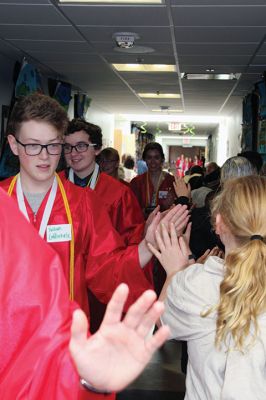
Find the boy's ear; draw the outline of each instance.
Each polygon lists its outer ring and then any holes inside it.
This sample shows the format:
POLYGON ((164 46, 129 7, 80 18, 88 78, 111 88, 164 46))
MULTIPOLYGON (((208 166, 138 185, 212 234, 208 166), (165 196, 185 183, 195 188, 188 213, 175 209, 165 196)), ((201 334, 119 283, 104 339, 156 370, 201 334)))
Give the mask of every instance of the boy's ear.
POLYGON ((15 138, 15 136, 14 136, 10 134, 7 136, 8 142, 13 153, 18 156, 18 144, 15 138))
POLYGON ((96 156, 100 154, 101 150, 101 148, 99 149, 95 149, 95 154, 96 156))

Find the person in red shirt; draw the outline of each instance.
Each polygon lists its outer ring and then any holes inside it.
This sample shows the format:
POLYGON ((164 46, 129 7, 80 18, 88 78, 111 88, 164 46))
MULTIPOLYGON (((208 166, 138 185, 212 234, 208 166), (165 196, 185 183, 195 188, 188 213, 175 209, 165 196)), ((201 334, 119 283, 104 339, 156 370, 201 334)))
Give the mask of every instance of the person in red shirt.
POLYGON ((142 157, 146 163, 148 168, 147 172, 134 178, 130 183, 130 187, 135 194, 146 218, 147 218, 151 211, 155 209, 159 204, 161 212, 171 207, 174 203, 175 198, 176 198, 173 184, 175 180, 174 176, 163 170, 163 165, 165 158, 162 147, 159 143, 151 142, 145 146, 142 157))
POLYGON ((1 244, 0 261, 0 340, 1 346, 0 369, 0 398, 7 400, 19 399, 38 400, 54 399, 59 400, 78 400, 85 399, 92 400, 111 399, 114 395, 105 393, 121 390, 142 371, 153 353, 167 338, 169 330, 165 328, 147 341, 146 334, 163 310, 162 304, 154 301, 156 295, 148 290, 129 310, 126 318, 121 322, 121 313, 128 291, 126 285, 120 285, 110 301, 104 321, 99 331, 93 337, 88 337, 88 326, 85 315, 79 310, 74 311, 71 329, 72 313, 78 306, 68 300, 68 290, 59 258, 50 246, 45 243, 18 210, 17 205, 0 189, 0 240, 1 244))
POLYGON ((184 175, 186 165, 185 164, 186 160, 185 159, 184 154, 181 154, 181 156, 177 158, 176 163, 176 173, 178 177, 182 178, 184 175))

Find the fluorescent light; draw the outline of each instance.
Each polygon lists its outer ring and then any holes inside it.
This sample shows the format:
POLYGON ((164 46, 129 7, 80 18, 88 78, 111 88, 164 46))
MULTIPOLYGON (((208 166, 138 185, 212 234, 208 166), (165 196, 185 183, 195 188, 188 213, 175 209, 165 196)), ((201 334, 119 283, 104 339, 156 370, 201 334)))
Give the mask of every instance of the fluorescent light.
POLYGON ((117 71, 132 72, 130 71, 137 72, 176 72, 176 66, 174 65, 154 64, 141 64, 137 63, 139 64, 112 64, 112 65, 117 71))
POLYGON ((179 134, 175 133, 171 134, 173 135, 162 135, 160 136, 164 139, 174 139, 172 138, 183 140, 181 141, 188 139, 193 141, 198 140, 207 140, 208 138, 208 136, 196 136, 198 135, 192 136, 180 136, 179 134))
POLYGON ((240 73, 220 74, 208 73, 210 74, 191 73, 181 73, 181 77, 182 79, 193 80, 237 80, 239 79, 241 75, 240 73))
MULTIPOLYGON (((207 124, 205 123, 216 125, 220 124, 223 120, 224 119, 219 116, 199 115, 191 115, 181 114, 183 115, 178 115, 178 122, 190 123, 203 124, 207 124)), ((151 121, 160 122, 167 121, 172 122, 173 120, 173 116, 168 114, 160 113, 160 115, 152 114, 131 114, 123 113, 125 114, 120 114, 122 117, 128 120, 137 121, 147 121, 153 122, 151 121)))
POLYGON ((141 4, 148 4, 146 3, 153 4, 161 4, 162 2, 162 0, 59 0, 59 3, 104 3, 122 3, 141 4))
POLYGON ((180 94, 168 93, 158 93, 154 92, 156 93, 138 93, 138 96, 144 98, 175 98, 179 98, 181 97, 180 94))
POLYGON ((152 112, 162 112, 167 113, 171 112, 169 113, 175 113, 173 112, 177 113, 182 112, 184 111, 180 109, 153 109, 152 112))

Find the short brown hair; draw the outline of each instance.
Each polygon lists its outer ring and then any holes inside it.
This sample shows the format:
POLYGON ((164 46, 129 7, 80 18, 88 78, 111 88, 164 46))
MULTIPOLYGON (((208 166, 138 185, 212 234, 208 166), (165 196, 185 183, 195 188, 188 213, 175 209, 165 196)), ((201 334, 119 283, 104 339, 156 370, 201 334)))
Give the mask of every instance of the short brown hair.
POLYGON ((120 157, 118 151, 115 149, 111 147, 106 147, 108 148, 104 148, 99 155, 100 160, 103 159, 109 160, 109 159, 113 158, 115 162, 116 161, 120 161, 120 157))
POLYGON ((162 159, 165 160, 165 157, 162 146, 157 142, 151 142, 147 144, 146 145, 142 154, 142 158, 145 162, 147 155, 148 151, 153 150, 157 150, 159 153, 162 159))
POLYGON ((97 125, 88 122, 83 119, 79 118, 74 118, 76 119, 71 120, 68 126, 67 130, 66 135, 69 135, 79 131, 83 131, 87 133, 91 142, 92 143, 96 144, 95 149, 100 149, 102 146, 102 132, 101 128, 97 125))
POLYGON ((7 134, 11 134, 16 136, 19 130, 22 123, 27 121, 34 120, 42 122, 43 121, 48 123, 54 127, 63 137, 67 129, 68 123, 68 117, 65 111, 56 100, 48 96, 41 94, 35 93, 30 95, 21 97, 17 100, 11 113, 10 119, 7 128, 7 134))

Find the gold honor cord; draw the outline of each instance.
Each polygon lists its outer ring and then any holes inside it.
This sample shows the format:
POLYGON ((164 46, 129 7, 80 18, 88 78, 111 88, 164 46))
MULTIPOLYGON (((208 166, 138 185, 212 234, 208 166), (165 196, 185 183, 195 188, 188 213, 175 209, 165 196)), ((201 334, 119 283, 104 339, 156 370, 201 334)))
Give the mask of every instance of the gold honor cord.
POLYGON ((74 243, 74 233, 73 226, 72 217, 67 197, 64 187, 60 178, 58 174, 56 172, 55 174, 58 184, 63 200, 67 216, 68 223, 71 227, 71 231, 70 252, 70 265, 69 276, 70 296, 70 300, 74 300, 74 243))
POLYGON ((18 177, 18 173, 17 175, 15 175, 10 184, 10 185, 8 189, 8 193, 7 191, 8 196, 11 196, 12 193, 18 177))
MULTIPOLYGON (((63 200, 66 212, 68 223, 71 227, 71 231, 70 252, 70 260, 69 264, 70 264, 69 276, 70 298, 70 300, 74 300, 74 232, 73 228, 72 217, 68 202, 66 193, 63 185, 62 182, 57 173, 55 173, 55 174, 57 181, 63 200)), ((16 175, 12 180, 8 189, 7 193, 10 197, 12 193, 17 180, 18 175, 16 175)))
MULTIPOLYGON (((151 206, 150 201, 150 195, 149 178, 149 174, 147 171, 146 180, 146 207, 147 207, 151 206)), ((161 171, 157 185, 157 186, 154 192, 155 193, 156 207, 158 204, 158 196, 159 188, 162 182, 163 175, 163 171, 161 171)))

